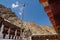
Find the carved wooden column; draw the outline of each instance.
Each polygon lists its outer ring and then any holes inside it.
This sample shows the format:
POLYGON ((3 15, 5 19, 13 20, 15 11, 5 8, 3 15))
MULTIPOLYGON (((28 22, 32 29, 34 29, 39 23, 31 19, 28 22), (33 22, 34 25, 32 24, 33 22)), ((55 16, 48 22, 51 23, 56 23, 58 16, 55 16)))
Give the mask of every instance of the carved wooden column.
POLYGON ((3 32, 2 31, 3 35, 3 38, 5 38, 5 37, 8 33, 8 28, 9 30, 8 26, 4 25, 3 32))
POLYGON ((39 40, 42 40, 42 37, 40 35, 39 40))
POLYGON ((11 38, 12 35, 12 40, 14 38, 16 29, 14 25, 13 27, 11 24, 10 28, 9 39, 11 38))
POLYGON ((5 25, 4 27, 3 30, 2 34, 3 32, 3 37, 5 40, 5 37, 8 33, 8 29, 5 25))
POLYGON ((58 40, 60 40, 60 34, 58 34, 58 40))
POLYGON ((21 31, 21 30, 18 26, 16 35, 17 39, 19 39, 21 31))
POLYGON ((3 38, 5 38, 5 37, 8 33, 9 28, 8 24, 9 26, 8 22, 4 21, 3 24, 4 25, 2 33, 3 33, 3 38))
POLYGON ((43 37, 44 40, 46 40, 45 34, 43 37))

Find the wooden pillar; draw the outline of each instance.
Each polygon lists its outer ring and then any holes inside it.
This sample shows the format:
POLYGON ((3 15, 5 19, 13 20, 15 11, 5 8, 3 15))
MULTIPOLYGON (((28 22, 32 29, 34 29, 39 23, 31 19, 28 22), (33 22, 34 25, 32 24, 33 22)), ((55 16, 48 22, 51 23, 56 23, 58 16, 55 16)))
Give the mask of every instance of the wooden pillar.
POLYGON ((5 39, 6 34, 3 34, 3 39, 5 39))
POLYGON ((42 37, 40 35, 39 40, 42 40, 42 37))
POLYGON ((21 30, 18 26, 17 30, 16 37, 19 39, 21 31, 21 30))
POLYGON ((5 38, 5 37, 8 33, 9 27, 9 23, 7 21, 3 21, 3 25, 4 25, 2 33, 3 34, 3 38, 5 38))
POLYGON ((9 40, 11 38, 11 34, 9 34, 9 40))
POLYGON ((10 28, 9 39, 11 38, 12 35, 12 40, 14 38, 15 34, 15 28, 10 28))
POLYGON ((46 40, 45 34, 43 37, 44 40, 46 40))
POLYGON ((58 40, 60 40, 60 34, 58 34, 58 40))
POLYGON ((44 40, 44 36, 42 34, 41 36, 41 40, 44 40))
POLYGON ((3 33, 2 31, 3 35, 3 37, 4 39, 7 34, 8 34, 8 30, 9 28, 5 25, 3 29, 3 33))
POLYGON ((58 40, 58 35, 56 35, 55 38, 55 40, 58 40))
POLYGON ((51 40, 51 36, 49 34, 49 40, 51 40))

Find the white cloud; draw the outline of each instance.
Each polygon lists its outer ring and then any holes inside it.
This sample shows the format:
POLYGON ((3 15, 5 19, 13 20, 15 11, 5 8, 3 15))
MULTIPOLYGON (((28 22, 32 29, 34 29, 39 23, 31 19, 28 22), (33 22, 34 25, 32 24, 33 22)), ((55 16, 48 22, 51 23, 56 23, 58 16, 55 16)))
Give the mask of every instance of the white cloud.
POLYGON ((21 11, 19 14, 20 15, 22 15, 21 11))
POLYGON ((12 8, 16 8, 20 5, 18 5, 18 1, 16 1, 15 5, 13 2, 12 7, 12 8))

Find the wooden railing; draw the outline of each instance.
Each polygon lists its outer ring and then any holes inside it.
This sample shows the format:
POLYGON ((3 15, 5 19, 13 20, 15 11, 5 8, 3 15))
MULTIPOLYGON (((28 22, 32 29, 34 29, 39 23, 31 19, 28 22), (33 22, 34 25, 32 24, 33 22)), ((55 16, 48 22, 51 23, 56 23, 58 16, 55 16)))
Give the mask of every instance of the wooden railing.
POLYGON ((57 35, 34 35, 34 37, 33 35, 31 39, 34 40, 59 40, 59 36, 57 35))
POLYGON ((16 26, 16 25, 10 23, 6 21, 1 17, 0 18, 0 32, 1 30, 2 24, 3 26, 4 24, 2 33, 3 35, 3 39, 5 39, 6 35, 9 35, 9 40, 12 36, 12 40, 14 37, 15 36, 15 39, 19 37, 20 37, 20 32, 21 28, 16 26), (9 31, 9 32, 8 33, 8 31, 9 31), (16 33, 17 34, 15 34, 15 33, 16 33))

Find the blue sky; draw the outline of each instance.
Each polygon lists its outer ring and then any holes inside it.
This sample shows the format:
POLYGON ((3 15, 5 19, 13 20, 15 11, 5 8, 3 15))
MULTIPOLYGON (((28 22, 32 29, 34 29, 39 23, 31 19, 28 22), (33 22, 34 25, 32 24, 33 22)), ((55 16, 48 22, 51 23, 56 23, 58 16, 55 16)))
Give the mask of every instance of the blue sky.
POLYGON ((21 7, 13 8, 12 9, 12 4, 17 2, 15 1, 18 1, 19 6, 20 4, 21 3, 25 3, 26 5, 24 9, 24 21, 28 21, 28 22, 32 21, 36 23, 38 25, 46 25, 51 26, 53 24, 51 24, 49 19, 47 15, 44 10, 43 6, 39 3, 39 0, 4 0, 0 0, 0 4, 2 4, 9 8, 11 8, 13 12, 15 12, 19 19, 21 19, 21 15, 19 15, 19 8, 21 7))

